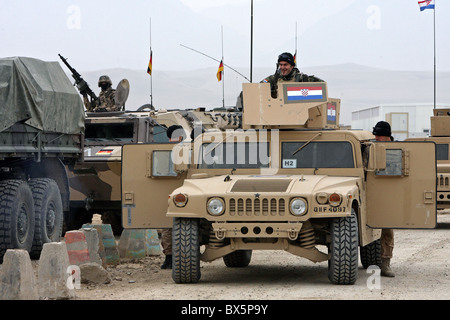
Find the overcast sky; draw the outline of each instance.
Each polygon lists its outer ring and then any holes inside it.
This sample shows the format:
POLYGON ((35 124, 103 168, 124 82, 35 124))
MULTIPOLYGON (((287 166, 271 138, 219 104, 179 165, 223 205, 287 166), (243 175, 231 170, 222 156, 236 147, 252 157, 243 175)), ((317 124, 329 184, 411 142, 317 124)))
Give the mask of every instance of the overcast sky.
MULTIPOLYGON (((190 70, 218 66, 217 62, 182 46, 187 46, 219 60, 223 57, 226 64, 235 68, 246 68, 250 67, 251 0, 77 0, 1 0, 0 21, 0 57, 25 56, 53 61, 59 60, 58 53, 62 54, 80 72, 111 68, 142 69, 144 73, 149 59, 150 44, 153 51, 153 68, 161 70, 190 70)), ((420 12, 417 0, 253 0, 253 67, 275 67, 277 55, 282 52, 298 50, 300 68, 323 65, 333 65, 351 62, 369 66, 397 70, 433 70, 433 9, 420 12)), ((448 35, 450 31, 450 0, 436 0, 436 50, 438 71, 450 71, 450 50, 448 35)))

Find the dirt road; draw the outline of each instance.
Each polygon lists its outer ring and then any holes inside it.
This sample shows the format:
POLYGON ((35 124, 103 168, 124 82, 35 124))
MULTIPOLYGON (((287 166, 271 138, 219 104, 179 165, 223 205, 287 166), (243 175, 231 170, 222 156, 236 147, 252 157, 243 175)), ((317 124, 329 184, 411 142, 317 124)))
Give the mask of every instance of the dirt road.
POLYGON ((450 214, 438 214, 438 228, 430 230, 395 230, 395 242, 394 257, 391 264, 396 274, 394 278, 377 277, 375 271, 367 271, 360 266, 357 284, 346 286, 331 285, 327 277, 327 263, 314 263, 282 251, 254 251, 250 265, 245 268, 226 268, 222 260, 201 264, 201 280, 196 284, 175 284, 172 279, 170 270, 160 270, 163 256, 150 257, 135 261, 125 261, 116 267, 107 269, 112 280, 109 284, 95 285, 82 284, 81 289, 76 290, 77 299, 92 300, 109 300, 113 299, 142 300, 271 300, 324 299, 402 300, 417 299, 421 300, 436 299, 450 299, 450 214))

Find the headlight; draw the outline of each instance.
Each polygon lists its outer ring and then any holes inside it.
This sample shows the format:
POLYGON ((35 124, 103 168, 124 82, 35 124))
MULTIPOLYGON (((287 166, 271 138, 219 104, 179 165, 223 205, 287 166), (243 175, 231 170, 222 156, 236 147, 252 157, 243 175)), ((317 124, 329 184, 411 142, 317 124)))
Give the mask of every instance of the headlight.
POLYGON ((180 207, 184 207, 187 203, 188 199, 187 195, 186 195, 182 193, 177 193, 173 198, 173 199, 175 206, 180 207))
POLYGON ((223 200, 220 198, 210 198, 207 203, 207 207, 208 213, 214 216, 218 216, 224 213, 225 209, 225 205, 223 200))
POLYGON ((295 198, 290 201, 290 211, 292 215, 299 216, 304 215, 307 211, 307 204, 305 200, 301 198, 295 198))

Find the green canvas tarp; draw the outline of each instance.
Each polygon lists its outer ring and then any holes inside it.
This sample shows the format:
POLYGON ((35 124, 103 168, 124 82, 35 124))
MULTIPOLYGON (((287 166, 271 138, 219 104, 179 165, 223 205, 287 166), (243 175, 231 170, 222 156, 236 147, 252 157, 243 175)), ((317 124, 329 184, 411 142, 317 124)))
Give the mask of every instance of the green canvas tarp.
POLYGON ((67 134, 76 134, 84 131, 84 106, 80 96, 61 67, 58 62, 49 62, 27 57, 0 58, 0 132, 10 127, 16 123, 24 123, 37 129, 47 132, 55 132, 67 134))

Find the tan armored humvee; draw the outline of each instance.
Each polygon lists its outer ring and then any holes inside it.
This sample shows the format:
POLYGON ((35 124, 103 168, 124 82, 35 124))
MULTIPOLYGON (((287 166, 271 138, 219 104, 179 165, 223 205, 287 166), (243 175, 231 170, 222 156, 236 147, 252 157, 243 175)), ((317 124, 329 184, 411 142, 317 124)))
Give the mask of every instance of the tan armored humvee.
POLYGON ((432 141, 436 143, 436 151, 437 173, 436 179, 437 185, 437 210, 450 209, 450 109, 433 109, 433 115, 431 118, 431 136, 424 138, 409 138, 404 141, 432 141))
POLYGON ((328 98, 326 83, 285 83, 278 86, 278 99, 271 98, 269 84, 243 84, 243 98, 244 104, 242 129, 207 132, 197 137, 194 142, 138 145, 134 144, 125 145, 122 152, 122 215, 124 228, 173 228, 173 256, 172 277, 176 283, 191 283, 200 280, 200 261, 212 261, 222 257, 227 267, 245 267, 250 263, 252 250, 283 250, 315 262, 328 261, 328 275, 331 283, 352 284, 356 281, 359 251, 363 267, 380 264, 380 228, 434 228, 436 223, 436 183, 432 176, 436 171, 433 142, 375 142, 372 134, 367 131, 338 130, 340 100, 328 98))

